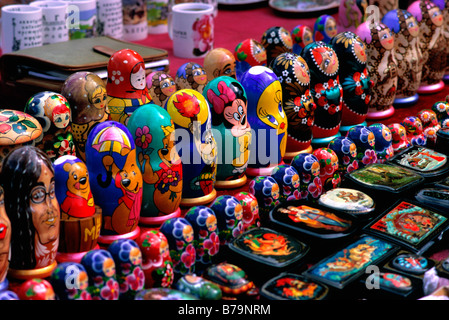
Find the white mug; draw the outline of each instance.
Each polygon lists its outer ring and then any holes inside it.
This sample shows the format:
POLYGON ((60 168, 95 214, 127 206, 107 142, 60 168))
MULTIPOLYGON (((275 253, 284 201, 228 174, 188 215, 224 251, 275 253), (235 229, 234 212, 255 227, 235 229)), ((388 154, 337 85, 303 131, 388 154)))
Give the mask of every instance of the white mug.
POLYGON ((42 46, 43 42, 42 17, 42 9, 23 4, 19 4, 15 5, 7 5, 2 7, 2 26, 1 30, 2 36, 2 52, 3 54, 33 47, 42 46))
POLYGON ((61 42, 69 40, 69 32, 67 26, 67 10, 68 4, 65 2, 59 1, 41 0, 30 2, 30 6, 38 7, 42 9, 43 25, 43 45, 54 43, 61 42))
POLYGON ((97 34, 100 36, 109 36, 118 39, 123 39, 123 21, 122 0, 97 0, 97 34))
POLYGON ((214 43, 214 6, 207 3, 184 3, 174 5, 171 9, 168 21, 168 33, 173 42, 173 52, 176 57, 193 59, 204 57, 209 51, 213 49, 214 43))
POLYGON ((141 40, 145 39, 148 35, 147 9, 145 0, 122 0, 123 12, 124 36, 123 35, 124 40, 134 41, 141 40))
POLYGON ((96 0, 62 0, 68 3, 68 20, 67 20, 69 31, 69 36, 70 40, 84 38, 92 38, 97 36, 96 28, 97 18, 97 11, 96 0))

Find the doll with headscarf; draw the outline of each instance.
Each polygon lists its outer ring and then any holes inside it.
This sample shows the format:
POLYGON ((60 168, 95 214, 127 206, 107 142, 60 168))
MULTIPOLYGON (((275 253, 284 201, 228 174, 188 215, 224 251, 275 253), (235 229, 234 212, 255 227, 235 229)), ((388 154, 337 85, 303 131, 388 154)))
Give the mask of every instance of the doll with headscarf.
POLYGON ((236 60, 236 78, 240 81, 241 77, 247 70, 253 66, 259 66, 257 65, 266 66, 267 64, 267 53, 265 48, 260 42, 256 40, 251 38, 247 38, 239 43, 236 47, 234 51, 234 55, 236 60))
POLYGON ((338 33, 337 23, 334 17, 330 15, 325 14, 320 16, 316 19, 316 20, 314 24, 314 40, 317 41, 321 41, 327 43, 338 33))
POLYGON ((267 55, 267 66, 270 66, 271 62, 280 54, 286 52, 292 52, 292 48, 293 44, 292 40, 291 33, 283 27, 278 26, 274 26, 267 29, 262 36, 261 43, 264 47, 266 51, 267 55))

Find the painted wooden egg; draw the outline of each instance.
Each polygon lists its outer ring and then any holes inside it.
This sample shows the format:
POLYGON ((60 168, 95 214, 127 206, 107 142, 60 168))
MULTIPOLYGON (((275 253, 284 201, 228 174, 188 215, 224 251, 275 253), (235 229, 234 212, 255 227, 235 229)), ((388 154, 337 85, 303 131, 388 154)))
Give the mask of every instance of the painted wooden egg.
POLYGON ((3 187, 0 185, 0 239, 0 292, 7 289, 9 285, 9 282, 7 278, 7 274, 9 266, 9 260, 8 258, 10 249, 11 239, 11 223, 7 214, 5 210, 4 199, 4 194, 3 187))
POLYGON ((427 140, 425 134, 424 136, 423 126, 421 120, 416 116, 407 116, 400 122, 403 127, 404 125, 405 131, 406 129, 407 138, 413 146, 414 145, 424 146, 427 144, 427 140))
POLYGON ((326 147, 321 147, 313 151, 313 155, 317 158, 320 164, 320 177, 323 187, 323 191, 327 191, 339 187, 341 183, 341 176, 338 170, 339 165, 338 158, 337 154, 331 149, 326 147))
POLYGON ((375 137, 373 133, 367 126, 361 125, 356 125, 358 126, 351 127, 347 133, 347 137, 349 137, 356 144, 357 148, 357 159, 359 162, 359 168, 363 168, 363 167, 377 162, 377 155, 375 149, 375 137))
POLYGON ((340 136, 335 138, 329 143, 328 148, 335 152, 338 158, 338 171, 343 181, 346 174, 353 171, 358 169, 359 165, 357 157, 357 147, 355 143, 349 138, 345 136, 340 136))
POLYGON ((55 293, 53 288, 50 282, 45 279, 34 278, 36 279, 30 279, 21 284, 19 288, 17 293, 20 300, 55 300, 55 293))
POLYGON ((310 43, 314 41, 313 35, 313 31, 309 26, 300 24, 293 28, 291 32, 292 42, 293 43, 292 48, 292 52, 299 55, 304 47, 310 43))
POLYGON ((205 55, 203 64, 206 71, 207 77, 209 81, 221 76, 229 76, 236 79, 236 60, 234 54, 226 48, 214 48, 205 55))
POLYGON ((241 234, 243 233, 243 209, 240 201, 233 196, 229 195, 219 195, 214 201, 210 206, 210 207, 214 212, 217 219, 217 224, 219 239, 221 245, 226 245, 241 234))
POLYGON ((355 32, 357 27, 363 22, 363 18, 366 13, 357 4, 361 1, 353 0, 342 0, 339 5, 338 14, 338 18, 339 24, 343 29, 348 31, 355 32))
POLYGON ((207 84, 209 80, 207 76, 206 69, 201 65, 197 63, 193 62, 188 62, 181 65, 178 69, 175 76, 175 82, 179 90, 180 89, 192 89, 202 93, 204 88, 207 84))
POLYGON ((337 23, 335 18, 330 15, 324 14, 319 16, 316 20, 314 24, 313 30, 314 34, 314 41, 322 41, 328 44, 332 37, 337 36, 338 30, 337 23))
POLYGON ((171 94, 178 90, 178 89, 173 77, 169 73, 162 71, 156 71, 149 73, 146 77, 146 84, 148 88, 150 96, 152 97, 154 103, 162 107, 163 107, 166 101, 171 94))
POLYGON ((264 47, 266 51, 267 57, 267 66, 270 66, 272 61, 280 54, 286 52, 292 52, 293 43, 292 39, 291 34, 288 30, 281 26, 274 26, 267 29, 263 34, 261 38, 261 43, 264 47))
POLYGON ((180 278, 175 285, 176 289, 191 295, 195 296, 199 299, 204 300, 220 300, 222 297, 222 292, 220 287, 216 284, 212 282, 194 274, 189 274, 180 278))
POLYGON ((235 194, 234 193, 234 197, 239 200, 242 206, 243 212, 242 218, 243 226, 243 232, 254 228, 260 227, 259 205, 257 199, 254 195, 246 191, 242 191, 235 194))
POLYGON ((258 201, 259 209, 259 215, 261 220, 261 224, 266 223, 268 219, 269 212, 276 206, 280 203, 280 191, 279 186, 274 178, 270 176, 257 176, 250 181, 248 189, 249 193, 253 194, 258 201))
POLYGON ((394 156, 394 151, 392 143, 392 134, 388 126, 382 123, 375 123, 368 126, 368 128, 373 132, 375 139, 375 144, 374 148, 376 152, 377 156, 377 163, 384 163, 390 159, 394 156))
POLYGON ((282 202, 296 200, 301 199, 300 186, 300 178, 298 173, 293 166, 284 164, 285 165, 280 165, 274 168, 271 175, 277 183, 279 187, 279 191, 280 195, 279 199, 281 203, 282 202))
POLYGON ((300 153, 292 159, 290 165, 294 167, 297 171, 300 177, 300 181, 301 199, 315 200, 319 198, 323 191, 323 186, 320 177, 320 165, 319 161, 316 156, 311 153, 300 153))
POLYGON ((252 38, 248 38, 238 43, 234 51, 234 56, 236 60, 236 78, 240 81, 242 74, 254 66, 267 66, 267 53, 265 47, 258 41, 252 38))
POLYGON ((392 144, 394 152, 394 153, 398 153, 398 152, 407 148, 411 146, 410 142, 407 137, 407 133, 405 128, 402 124, 398 123, 391 123, 387 125, 391 132, 392 136, 392 144))
POLYGON ((77 262, 62 262, 57 265, 52 274, 49 280, 54 290, 57 300, 92 300, 92 296, 88 290, 88 285, 89 285, 87 272, 83 265, 77 262))

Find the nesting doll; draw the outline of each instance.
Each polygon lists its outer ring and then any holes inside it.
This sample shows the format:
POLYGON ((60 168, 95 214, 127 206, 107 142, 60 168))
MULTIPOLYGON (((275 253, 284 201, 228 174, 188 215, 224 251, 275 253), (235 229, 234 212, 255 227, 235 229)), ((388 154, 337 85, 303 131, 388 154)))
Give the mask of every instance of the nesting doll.
POLYGON ((202 94, 205 86, 207 85, 208 81, 206 70, 203 66, 197 63, 193 62, 187 62, 180 66, 177 71, 175 77, 175 82, 179 90, 180 89, 192 89, 197 91, 202 94))
POLYGON ((271 63, 271 68, 276 75, 281 84, 283 97, 283 108, 288 120, 287 139, 286 151, 284 157, 285 160, 290 160, 300 152, 311 152, 312 148, 311 144, 312 140, 312 130, 316 106, 310 90, 310 72, 307 64, 300 55, 293 53, 282 53, 271 63))
POLYGON ((423 60, 422 51, 419 45, 419 27, 415 17, 408 11, 401 9, 395 9, 388 12, 383 16, 382 21, 394 34, 395 56, 397 63, 398 79, 396 95, 394 105, 399 107, 415 104, 419 98, 417 92, 421 83, 423 60))
POLYGON ((102 221, 100 235, 98 241, 103 244, 109 244, 118 238, 126 238, 135 239, 140 231, 138 225, 142 200, 142 175, 136 160, 136 150, 134 140, 128 129, 122 124, 116 121, 105 121, 94 128, 89 134, 86 147, 86 164, 89 174, 89 179, 92 192, 96 204, 102 208, 102 221))
POLYGON ((449 118, 449 103, 447 100, 449 97, 448 98, 447 96, 446 101, 438 101, 434 103, 431 107, 431 110, 434 111, 441 126, 443 121, 449 118))
POLYGON ((269 221, 269 212, 276 206, 280 203, 280 193, 279 186, 274 178, 270 176, 257 176, 250 181, 248 189, 249 193, 253 194, 257 200, 259 207, 259 214, 260 220, 262 225, 269 221))
POLYGON ((322 183, 320 177, 320 165, 319 161, 316 156, 311 153, 300 153, 292 159, 290 165, 294 167, 297 171, 300 177, 300 181, 301 199, 313 200, 317 200, 323 192, 323 188, 322 183))
POLYGON ((116 277, 116 268, 114 260, 110 252, 104 249, 96 249, 88 252, 83 257, 80 262, 85 269, 88 276, 88 291, 91 295, 93 300, 118 300, 120 292, 119 284, 116 277))
POLYGON ((373 133, 367 126, 362 125, 358 125, 353 127, 347 132, 347 136, 356 144, 357 150, 357 159, 359 162, 359 167, 362 168, 366 166, 377 162, 377 155, 375 149, 375 137, 373 133))
POLYGON ((240 201, 233 196, 229 195, 221 195, 214 200, 210 207, 214 212, 217 219, 217 226, 220 243, 223 246, 225 246, 238 236, 243 233, 243 223, 242 219, 243 215, 243 209, 240 201))
POLYGON ((423 62, 421 83, 417 92, 422 94, 429 93, 434 93, 440 91, 444 88, 444 84, 443 79, 447 62, 447 58, 446 39, 444 35, 443 15, 439 7, 433 2, 429 0, 418 0, 411 3, 407 9, 416 19, 419 25, 419 35, 420 45, 423 57, 423 62))
POLYGON ((183 174, 181 161, 174 146, 175 140, 175 127, 172 118, 165 109, 153 103, 140 106, 130 117, 128 121, 127 128, 131 134, 135 143, 137 164, 142 174, 142 203, 139 222, 143 225, 159 225, 167 219, 180 215, 180 210, 179 206, 181 201, 182 195, 183 174))
POLYGON ((65 81, 61 89, 61 93, 67 100, 70 106, 72 114, 72 121, 71 123, 72 133, 76 149, 76 156, 85 161, 85 153, 87 137, 92 128, 98 124, 107 120, 109 111, 107 103, 107 96, 105 83, 100 77, 93 73, 80 71, 70 75, 65 81))
POLYGON ((366 65, 370 78, 374 84, 371 90, 371 100, 368 106, 367 119, 381 119, 390 117, 395 112, 393 104, 396 96, 398 77, 397 63, 394 50, 395 44, 395 40, 391 31, 385 24, 378 22, 364 22, 356 29, 356 33, 366 45, 365 51, 367 59, 366 65))
POLYGON ((407 137, 406 129, 405 128, 402 124, 398 123, 391 123, 387 125, 392 135, 392 144, 394 152, 395 153, 397 153, 411 146, 410 142, 407 137))
POLYGON ((163 107, 168 97, 172 94, 178 89, 173 77, 169 73, 162 71, 155 71, 148 74, 146 78, 146 82, 149 92, 149 93, 152 98, 153 103, 163 107))
POLYGON ((24 112, 29 114, 38 120, 42 127, 43 131, 40 137, 35 140, 35 145, 44 150, 52 161, 63 155, 75 155, 76 153, 70 123, 72 115, 69 103, 65 97, 58 93, 50 91, 38 92, 30 98, 25 105, 24 112))
POLYGON ((77 262, 62 262, 57 265, 50 277, 50 282, 54 290, 57 300, 92 300, 92 296, 88 290, 88 285, 89 285, 87 272, 83 265, 77 262))
POLYGON ((4 158, 2 169, 0 173, 0 182, 3 188, 5 210, 11 224, 11 233, 10 256, 8 273, 12 278, 19 279, 44 278, 49 276, 57 265, 56 258, 59 242, 60 218, 60 209, 55 193, 54 170, 51 161, 43 151, 33 146, 21 146, 13 150, 4 158))
POLYGON ((175 286, 176 289, 186 293, 194 296, 201 300, 220 300, 222 297, 222 292, 219 286, 211 281, 207 280, 200 276, 193 274, 188 274, 179 279, 175 286))
POLYGON ((181 276, 186 274, 195 272, 196 252, 194 244, 194 231, 192 225, 185 218, 179 217, 166 220, 159 229, 165 236, 168 242, 170 256, 173 262, 175 280, 181 276))
POLYGON ((203 94, 210 107, 211 113, 212 129, 214 129, 214 137, 217 143, 217 154, 218 160, 216 182, 215 186, 218 188, 233 188, 241 186, 245 184, 247 180, 245 172, 248 165, 252 133, 247 113, 247 106, 248 102, 245 90, 239 81, 227 76, 219 76, 210 81, 204 89, 203 94))
POLYGON ((375 123, 368 126, 368 129, 370 129, 374 135, 375 140, 375 144, 374 148, 376 152, 377 156, 377 163, 384 163, 390 159, 394 156, 394 152, 392 142, 392 135, 390 130, 388 126, 382 123, 375 123))
POLYGON ((263 34, 261 38, 261 43, 264 47, 266 51, 267 59, 267 66, 269 67, 274 59, 280 54, 286 52, 292 52, 293 43, 292 39, 291 34, 288 30, 283 27, 279 26, 274 26, 267 29, 263 34))
POLYGON ((136 109, 142 105, 152 102, 152 98, 149 93, 146 83, 146 74, 144 61, 140 54, 131 49, 122 49, 114 53, 109 59, 107 68, 108 76, 106 86, 108 106, 110 114, 108 120, 116 121, 126 125, 129 117, 136 109))
POLYGON ((116 278, 120 288, 119 299, 122 300, 133 300, 137 292, 144 289, 145 277, 142 267, 142 254, 138 245, 135 241, 128 239, 117 239, 111 243, 107 249, 113 258, 116 268, 116 278))
POLYGON ((296 54, 300 54, 303 48, 310 43, 314 41, 313 35, 313 31, 309 26, 305 25, 296 25, 291 32, 292 41, 293 45, 292 48, 292 52, 296 54))
POLYGON ((427 144, 427 140, 425 134, 424 136, 423 126, 421 120, 416 116, 407 116, 399 123, 405 128, 408 141, 410 141, 411 145, 415 145, 424 146, 427 144))
POLYGON ((36 278, 27 280, 20 285, 17 293, 20 300, 55 300, 55 293, 53 288, 50 282, 44 279, 36 278))
POLYGON ((4 291, 0 291, 0 301, 3 300, 20 300, 16 292, 9 290, 2 290, 4 291))
POLYGON ((234 56, 236 60, 236 78, 240 81, 242 75, 249 69, 254 66, 267 66, 267 53, 265 47, 258 41, 252 38, 248 38, 238 43, 234 51, 234 56))
POLYGON ((348 31, 355 32, 356 28, 363 22, 362 20, 365 13, 357 4, 357 0, 344 0, 340 2, 338 13, 338 20, 340 25, 343 29, 348 31))
POLYGON ((313 31, 314 41, 321 41, 325 43, 329 43, 332 38, 337 35, 338 31, 337 23, 335 18, 331 15, 323 14, 317 18, 315 22, 313 31))
POLYGON ((236 60, 234 54, 226 48, 214 48, 206 54, 203 64, 206 71, 208 81, 221 76, 229 76, 236 79, 236 60))
POLYGON ((315 116, 312 131, 313 138, 312 145, 327 145, 334 137, 338 136, 341 123, 343 90, 339 80, 339 61, 336 53, 331 46, 321 41, 317 41, 306 46, 302 51, 301 55, 308 65, 311 74, 310 87, 312 95, 316 104, 315 116))
POLYGON ((445 74, 443 77, 444 82, 446 83, 449 79, 449 25, 449 4, 447 0, 434 0, 433 2, 438 6, 442 13, 443 17, 443 34, 446 40, 446 59, 445 74))
POLYGON ((420 120, 423 126, 424 135, 426 136, 427 144, 427 146, 432 148, 435 145, 437 137, 437 133, 441 127, 436 114, 433 110, 429 109, 421 109, 416 115, 420 120))
POLYGON ((301 199, 300 188, 300 181, 299 174, 293 166, 284 164, 285 165, 280 165, 274 168, 271 176, 275 179, 279 187, 280 198, 279 196, 280 203, 281 202, 297 200, 301 199))
POLYGON ((319 176, 321 180, 323 188, 323 192, 339 187, 341 183, 341 178, 340 174, 338 170, 339 164, 337 155, 332 149, 325 147, 314 149, 313 154, 318 160, 320 165, 320 174, 319 176))
POLYGON ((359 168, 359 164, 357 158, 357 148, 354 142, 349 138, 345 136, 340 136, 335 138, 329 143, 328 148, 335 152, 337 156, 338 160, 338 171, 342 180, 344 179, 346 174, 351 172, 359 168))
POLYGON ((344 135, 351 126, 362 124, 366 124, 365 120, 366 118, 371 99, 371 91, 374 84, 370 77, 367 67, 366 44, 354 32, 346 31, 338 34, 329 41, 333 49, 336 53, 339 61, 339 80, 343 89, 342 108, 342 117, 340 130, 344 135))
POLYGON ((9 265, 9 255, 11 240, 11 223, 5 210, 4 200, 4 192, 2 187, 0 185, 0 227, 1 231, 0 235, 0 292, 8 288, 9 281, 7 280, 7 276, 9 265))
POLYGON ((283 108, 282 87, 275 73, 269 68, 262 66, 256 66, 249 69, 243 76, 240 82, 245 89, 248 99, 248 120, 253 131, 250 159, 246 173, 251 176, 265 175, 270 173, 274 167, 281 163, 285 153, 287 142, 287 133, 288 121, 283 108))
POLYGON ((167 239, 163 233, 156 229, 142 231, 136 241, 139 246, 142 254, 142 267, 145 277, 145 288, 160 287, 166 288, 170 287, 173 283, 174 276, 173 263, 171 258, 167 239))
POLYGON ((61 262, 67 259, 78 263, 84 253, 97 247, 97 243, 101 227, 102 216, 100 207, 96 206, 91 190, 88 171, 85 163, 75 156, 66 155, 57 159, 53 164, 55 175, 55 189, 56 197, 60 206, 60 239, 57 260, 61 262))
POLYGON ((209 203, 216 197, 216 192, 215 185, 217 169, 217 150, 215 138, 212 133, 211 122, 211 114, 209 106, 205 97, 195 90, 191 89, 180 89, 168 99, 165 107, 174 122, 176 139, 178 142, 175 146, 176 150, 181 158, 182 163, 183 177, 181 206, 188 206, 199 205, 209 203))
POLYGON ((243 226, 243 232, 255 228, 260 227, 260 223, 259 208, 257 199, 254 195, 246 191, 242 191, 235 194, 234 193, 234 197, 239 200, 242 206, 243 212, 242 218, 243 226))

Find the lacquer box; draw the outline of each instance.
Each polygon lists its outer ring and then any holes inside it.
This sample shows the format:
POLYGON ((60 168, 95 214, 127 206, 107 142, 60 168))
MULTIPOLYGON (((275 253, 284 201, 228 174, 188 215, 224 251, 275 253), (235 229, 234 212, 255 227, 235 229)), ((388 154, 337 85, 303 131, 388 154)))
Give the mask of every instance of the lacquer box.
POLYGON ((423 188, 417 192, 415 196, 416 200, 425 205, 434 208, 443 212, 447 212, 449 208, 449 189, 443 188, 423 188))
POLYGON ((347 213, 357 219, 370 218, 374 212, 376 207, 375 202, 370 196, 360 190, 344 188, 335 188, 330 190, 329 190, 322 194, 321 195, 318 200, 318 204, 332 210, 336 210, 347 213))
POLYGON ((410 278, 415 278, 421 281, 421 286, 424 274, 432 268, 436 266, 436 261, 432 259, 426 257, 406 250, 401 250, 384 264, 383 268, 388 271, 402 274, 410 278))

